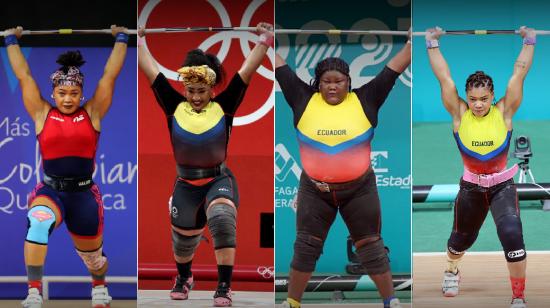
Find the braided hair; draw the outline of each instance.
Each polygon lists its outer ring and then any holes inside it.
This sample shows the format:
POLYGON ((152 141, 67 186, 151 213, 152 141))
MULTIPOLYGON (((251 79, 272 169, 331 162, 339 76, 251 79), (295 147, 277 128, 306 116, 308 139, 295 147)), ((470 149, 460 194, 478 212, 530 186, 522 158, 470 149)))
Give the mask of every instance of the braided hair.
POLYGON ((343 60, 339 58, 335 57, 330 57, 321 61, 316 65, 315 72, 315 77, 310 84, 317 92, 319 89, 321 76, 328 71, 337 71, 347 76, 349 83, 349 91, 351 91, 351 79, 349 75, 349 65, 343 60))
POLYGON ((484 87, 488 89, 491 93, 492 92, 494 91, 493 81, 491 77, 487 75, 482 71, 476 71, 475 73, 470 75, 467 80, 465 88, 466 92, 471 89, 474 88, 484 87))
POLYGON ((202 49, 193 49, 187 53, 186 57, 182 66, 195 66, 206 65, 212 69, 216 74, 216 80, 215 84, 217 85, 225 79, 225 72, 218 58, 214 55, 209 53, 205 53, 202 49))

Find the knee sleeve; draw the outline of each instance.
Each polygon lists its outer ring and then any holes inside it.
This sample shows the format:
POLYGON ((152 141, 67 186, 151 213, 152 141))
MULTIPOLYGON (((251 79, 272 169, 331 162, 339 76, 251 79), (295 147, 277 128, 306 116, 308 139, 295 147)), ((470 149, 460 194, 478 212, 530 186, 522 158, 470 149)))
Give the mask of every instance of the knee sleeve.
POLYGON ((94 251, 81 251, 77 249, 76 250, 79 256, 81 257, 85 264, 87 268, 91 271, 96 271, 101 269, 106 264, 107 260, 105 255, 103 254, 102 247, 101 247, 94 251))
POLYGON ((199 244, 201 239, 201 235, 199 234, 193 236, 189 236, 183 235, 179 233, 172 229, 172 240, 174 255, 182 257, 188 257, 194 254, 196 248, 199 244))
POLYGON ((359 260, 362 264, 366 268, 367 274, 382 274, 388 272, 390 269, 387 253, 383 240, 381 238, 375 241, 366 243, 366 244, 356 249, 359 260))
POLYGON ((305 272, 313 272, 315 268, 316 263, 323 251, 324 240, 318 238, 312 235, 307 232, 298 232, 296 238, 294 245, 294 253, 291 265, 292 268, 298 271, 305 272))
POLYGON ((496 223, 497 225, 497 233, 504 251, 506 260, 509 262, 518 262, 524 260, 526 257, 525 247, 523 239, 522 230, 522 226, 521 221, 519 217, 515 215, 507 215, 500 217, 496 223))
POLYGON ((236 247, 236 211, 233 206, 222 204, 215 204, 210 207, 207 212, 207 224, 213 239, 215 249, 230 248, 236 247))
POLYGON ((464 253, 468 249, 472 246, 476 239, 477 239, 478 233, 472 234, 464 234, 453 231, 448 241, 447 246, 448 251, 452 254, 456 255, 460 255, 464 253))
POLYGON ((37 244, 43 245, 47 245, 49 237, 53 230, 55 226, 56 218, 55 213, 48 206, 38 205, 31 208, 27 214, 28 226, 26 241, 37 244))

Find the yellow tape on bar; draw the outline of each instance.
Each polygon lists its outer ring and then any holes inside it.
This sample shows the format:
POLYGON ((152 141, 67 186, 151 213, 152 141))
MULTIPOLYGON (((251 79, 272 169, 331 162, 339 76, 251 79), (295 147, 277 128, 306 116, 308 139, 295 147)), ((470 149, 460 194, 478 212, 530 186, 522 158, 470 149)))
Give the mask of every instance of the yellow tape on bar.
POLYGON ((59 29, 59 34, 72 34, 72 31, 74 30, 70 29, 59 29))
POLYGON ((487 30, 475 30, 474 34, 475 33, 477 35, 485 35, 487 34, 487 30))
POLYGON ((341 30, 335 29, 329 29, 328 32, 330 34, 341 34, 341 30))

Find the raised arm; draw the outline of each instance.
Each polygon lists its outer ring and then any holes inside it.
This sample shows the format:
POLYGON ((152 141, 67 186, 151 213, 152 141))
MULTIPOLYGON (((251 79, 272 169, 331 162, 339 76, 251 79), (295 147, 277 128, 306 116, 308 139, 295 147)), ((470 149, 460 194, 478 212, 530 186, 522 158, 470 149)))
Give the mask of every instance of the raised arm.
MULTIPOLYGON (((23 103, 27 111, 35 123, 36 125, 41 127, 41 124, 50 106, 42 97, 39 89, 31 74, 30 69, 17 41, 17 39, 21 37, 23 29, 22 27, 16 27, 18 28, 7 29, 5 39, 9 61, 12 69, 20 84, 22 92, 23 103)), ((38 132, 40 130, 37 126, 38 132)))
POLYGON ((442 100, 445 108, 451 115, 455 122, 460 116, 460 108, 461 100, 459 96, 454 82, 452 79, 448 65, 443 56, 439 48, 439 38, 443 31, 438 27, 434 29, 427 29, 426 42, 429 60, 433 71, 440 84, 442 100))
POLYGON ((535 43, 536 43, 536 34, 533 28, 520 27, 520 33, 523 39, 523 46, 517 59, 514 65, 513 73, 508 83, 504 98, 496 105, 502 104, 505 119, 510 120, 520 106, 523 95, 523 86, 525 78, 532 64, 533 60, 535 43))
POLYGON ((140 27, 138 31, 139 38, 138 39, 138 62, 140 70, 144 73, 151 84, 152 84, 160 72, 157 64, 151 55, 149 51, 145 48, 144 44, 145 36, 145 31, 143 27, 140 27))
POLYGON ((278 68, 283 66, 286 65, 286 61, 277 53, 275 55, 275 68, 278 68))
POLYGON ((249 84, 250 81, 253 75, 261 64, 269 48, 273 46, 273 26, 268 23, 260 22, 257 26, 257 33, 261 36, 258 42, 247 57, 241 68, 240 68, 238 72, 241 78, 245 84, 249 84))
POLYGON ((411 42, 410 35, 411 31, 409 28, 409 37, 406 43, 400 51, 388 62, 387 67, 391 69, 396 72, 401 73, 410 65, 411 61, 411 42))
POLYGON ((112 52, 105 66, 103 75, 99 81, 93 97, 87 102, 84 107, 91 116, 94 127, 103 118, 111 105, 115 82, 122 68, 127 50, 127 44, 128 38, 127 29, 123 27, 118 27, 115 25, 111 25, 112 34, 116 39, 112 52))

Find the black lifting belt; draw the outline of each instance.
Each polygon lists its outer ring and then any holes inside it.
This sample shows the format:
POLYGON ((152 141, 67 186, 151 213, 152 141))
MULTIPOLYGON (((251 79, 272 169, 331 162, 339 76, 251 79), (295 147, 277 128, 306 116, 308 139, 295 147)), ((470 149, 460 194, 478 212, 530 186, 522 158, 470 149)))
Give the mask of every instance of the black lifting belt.
POLYGON ((177 172, 178 176, 184 179, 192 180, 215 177, 222 174, 225 169, 225 164, 223 163, 217 166, 209 168, 193 168, 185 167, 177 164, 177 172))
POLYGON ((94 183, 91 176, 75 177, 63 177, 48 175, 44 174, 43 182, 47 185, 58 191, 65 191, 70 192, 83 191, 89 189, 94 183))

